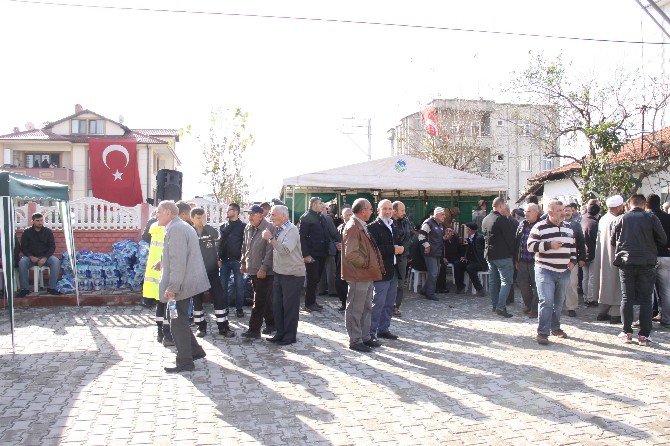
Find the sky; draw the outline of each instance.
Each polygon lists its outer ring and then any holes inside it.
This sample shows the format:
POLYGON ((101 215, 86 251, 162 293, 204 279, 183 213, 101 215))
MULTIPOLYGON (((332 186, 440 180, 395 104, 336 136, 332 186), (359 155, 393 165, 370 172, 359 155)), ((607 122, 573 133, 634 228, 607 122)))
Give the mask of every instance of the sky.
MULTIPOLYGON (((411 28, 200 14, 100 9, 0 0, 0 46, 3 56, 0 71, 0 134, 34 121, 37 126, 72 114, 76 103, 116 121, 121 114, 130 128, 181 128, 191 124, 196 133, 207 129, 210 109, 240 107, 249 113, 249 123, 256 142, 246 156, 252 202, 279 197, 282 178, 367 161, 367 137, 364 128, 354 129, 361 134, 349 136, 342 134, 352 116, 362 125, 371 119, 373 160, 392 155, 386 131, 435 97, 515 101, 503 91, 515 74, 527 67, 531 52, 551 58, 560 54, 578 72, 607 79, 617 67, 637 69, 644 75, 659 71, 667 50, 651 45, 602 43, 411 28)), ((268 15, 311 17, 615 39, 661 41, 662 33, 633 0, 492 1, 351 1, 325 2, 303 1, 262 1, 78 0, 79 4, 268 15)), ((208 193, 207 185, 202 183, 200 149, 193 138, 185 137, 176 145, 184 174, 184 199, 208 193)))

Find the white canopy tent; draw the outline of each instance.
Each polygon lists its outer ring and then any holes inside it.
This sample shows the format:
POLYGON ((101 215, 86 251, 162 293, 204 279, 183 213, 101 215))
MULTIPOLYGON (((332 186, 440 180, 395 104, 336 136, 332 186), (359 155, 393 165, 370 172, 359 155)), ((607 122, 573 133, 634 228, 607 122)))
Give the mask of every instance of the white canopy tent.
POLYGON ((324 189, 398 191, 425 191, 432 195, 444 194, 459 191, 468 195, 483 194, 488 194, 506 190, 504 182, 461 171, 414 157, 405 155, 401 155, 305 174, 283 179, 284 197, 287 187, 302 188, 313 190, 324 189))

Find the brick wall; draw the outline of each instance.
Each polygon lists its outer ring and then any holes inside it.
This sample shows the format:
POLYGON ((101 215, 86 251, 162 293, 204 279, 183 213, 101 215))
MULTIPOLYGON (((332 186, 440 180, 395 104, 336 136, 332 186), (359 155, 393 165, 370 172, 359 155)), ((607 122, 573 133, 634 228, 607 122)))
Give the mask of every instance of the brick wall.
MULTIPOLYGON (((88 250, 95 252, 110 253, 113 244, 119 241, 128 239, 130 240, 139 241, 143 230, 74 230, 75 248, 77 251, 88 250)), ((65 238, 62 230, 54 230, 54 236, 56 244, 56 254, 59 258, 66 249, 65 238)), ((16 231, 20 240, 23 230, 16 231)))

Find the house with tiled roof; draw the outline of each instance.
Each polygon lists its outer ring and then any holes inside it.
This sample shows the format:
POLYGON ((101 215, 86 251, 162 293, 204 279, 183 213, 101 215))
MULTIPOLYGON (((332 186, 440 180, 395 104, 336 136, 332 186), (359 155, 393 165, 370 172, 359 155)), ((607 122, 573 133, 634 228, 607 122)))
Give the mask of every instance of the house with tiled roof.
POLYGON ((174 129, 132 129, 125 125, 77 105, 74 114, 48 123, 38 130, 29 124, 24 132, 15 127, 13 132, 0 136, 0 151, 3 155, 3 169, 68 185, 70 189, 70 198, 74 199, 92 196, 89 157, 89 139, 94 138, 103 138, 136 141, 137 163, 143 198, 156 198, 156 175, 159 169, 179 170, 180 162, 175 151, 175 146, 179 139, 179 131, 174 129))
MULTIPOLYGON (((658 162, 659 156, 667 159, 670 154, 670 127, 666 127, 655 132, 644 134, 624 144, 619 152, 612 156, 612 162, 617 163, 628 162, 632 167, 632 173, 637 178, 643 178, 637 192, 646 195, 652 193, 659 194, 664 202, 670 197, 670 172, 666 170, 656 171, 652 169, 661 164, 669 165, 670 162, 658 162)), ((543 197, 544 203, 553 197, 566 201, 580 201, 581 194, 578 188, 583 182, 581 165, 576 160, 554 169, 538 173, 528 179, 526 191, 520 196, 518 202, 522 202, 528 194, 533 194, 543 197)))

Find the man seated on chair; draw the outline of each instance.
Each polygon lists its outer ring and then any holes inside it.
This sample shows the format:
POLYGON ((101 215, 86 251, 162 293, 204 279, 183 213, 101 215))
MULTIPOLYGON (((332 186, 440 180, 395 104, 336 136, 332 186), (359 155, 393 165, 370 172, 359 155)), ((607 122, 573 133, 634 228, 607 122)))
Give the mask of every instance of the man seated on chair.
POLYGON ((477 272, 488 270, 487 265, 484 255, 484 248, 485 244, 483 236, 477 233, 478 225, 475 223, 465 223, 465 236, 467 243, 465 254, 460 260, 454 263, 454 272, 457 289, 457 293, 462 293, 466 290, 464 280, 466 271, 472 283, 479 296, 484 296, 486 295, 477 272))
MULTIPOLYGON (((43 215, 39 213, 32 214, 32 226, 24 230, 21 239, 21 249, 24 255, 19 262, 19 276, 21 289, 16 297, 24 297, 30 293, 29 288, 29 276, 30 268, 37 266, 43 267, 46 263, 50 270, 47 291, 49 294, 58 295, 62 294, 55 289, 60 270, 60 260, 53 255, 56 248, 53 232, 51 229, 44 227, 44 222, 43 215)), ((39 280, 36 276, 35 280, 39 280)))

